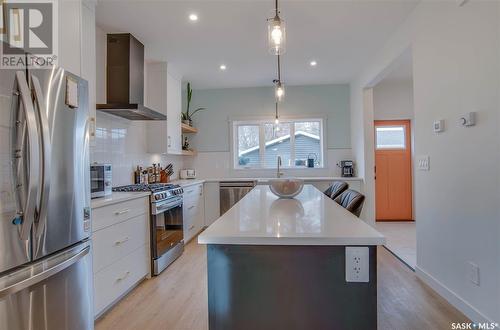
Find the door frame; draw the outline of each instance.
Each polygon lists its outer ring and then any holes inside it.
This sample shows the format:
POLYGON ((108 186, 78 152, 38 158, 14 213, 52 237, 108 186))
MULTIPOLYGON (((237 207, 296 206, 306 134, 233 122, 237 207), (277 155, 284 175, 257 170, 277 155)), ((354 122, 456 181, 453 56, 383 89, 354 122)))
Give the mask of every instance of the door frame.
POLYGON ((412 119, 385 119, 383 120, 373 120, 374 162, 374 171, 375 185, 374 189, 375 203, 375 213, 374 211, 375 218, 375 222, 384 222, 411 221, 415 221, 414 206, 414 179, 413 156, 414 151, 413 144, 413 128, 412 130, 413 123, 412 119), (377 150, 376 127, 379 126, 400 126, 405 124, 406 128, 405 137, 405 141, 407 148, 409 152, 410 178, 410 201, 411 219, 377 219, 377 210, 376 197, 377 199, 376 188, 377 183, 376 180, 376 154, 377 150))

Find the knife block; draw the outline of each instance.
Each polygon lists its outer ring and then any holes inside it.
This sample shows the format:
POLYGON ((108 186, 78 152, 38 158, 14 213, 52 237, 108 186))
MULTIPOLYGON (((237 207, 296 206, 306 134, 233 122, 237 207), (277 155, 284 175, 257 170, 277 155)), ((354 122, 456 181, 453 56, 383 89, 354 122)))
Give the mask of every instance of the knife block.
POLYGON ((170 181, 170 177, 168 175, 166 171, 162 170, 161 169, 160 176, 160 182, 163 183, 168 183, 170 181))

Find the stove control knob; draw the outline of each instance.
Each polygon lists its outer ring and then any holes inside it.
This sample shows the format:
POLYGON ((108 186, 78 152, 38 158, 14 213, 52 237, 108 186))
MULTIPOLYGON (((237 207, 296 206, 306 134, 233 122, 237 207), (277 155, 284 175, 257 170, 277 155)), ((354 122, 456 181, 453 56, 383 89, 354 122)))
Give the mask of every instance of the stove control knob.
POLYGON ((156 196, 155 194, 155 198, 154 196, 155 200, 161 199, 160 198, 160 197, 158 194, 156 196))

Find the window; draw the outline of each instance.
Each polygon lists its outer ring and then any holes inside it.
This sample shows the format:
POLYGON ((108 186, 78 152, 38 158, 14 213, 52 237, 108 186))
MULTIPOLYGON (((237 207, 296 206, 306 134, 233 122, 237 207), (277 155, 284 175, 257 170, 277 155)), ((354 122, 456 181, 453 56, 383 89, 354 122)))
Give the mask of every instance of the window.
POLYGON ((405 130, 405 126, 377 126, 376 129, 376 149, 406 149, 405 137, 406 133, 405 130))
POLYGON ((263 120, 251 121, 233 121, 233 129, 234 163, 234 168, 276 168, 278 155, 282 160, 282 166, 285 168, 304 168, 308 167, 308 159, 312 159, 314 163, 314 167, 323 167, 323 121, 320 119, 302 119, 298 120, 284 120, 277 125, 272 121, 263 120))

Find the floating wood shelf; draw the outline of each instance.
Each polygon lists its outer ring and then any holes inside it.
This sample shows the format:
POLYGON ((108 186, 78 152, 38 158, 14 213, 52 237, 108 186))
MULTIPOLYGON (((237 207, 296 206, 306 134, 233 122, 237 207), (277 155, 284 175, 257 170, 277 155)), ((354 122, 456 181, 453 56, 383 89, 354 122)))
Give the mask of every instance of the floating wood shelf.
POLYGON ((197 133, 198 131, 198 129, 183 123, 181 123, 182 134, 183 133, 197 133))

